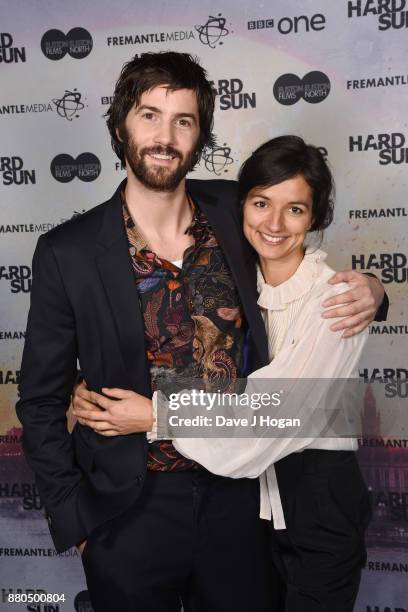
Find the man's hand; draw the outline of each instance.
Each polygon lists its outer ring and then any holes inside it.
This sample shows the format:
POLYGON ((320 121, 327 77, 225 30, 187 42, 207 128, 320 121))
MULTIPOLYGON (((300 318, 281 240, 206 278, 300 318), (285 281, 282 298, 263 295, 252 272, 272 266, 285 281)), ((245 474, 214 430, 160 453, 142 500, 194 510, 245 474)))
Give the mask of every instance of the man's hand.
POLYGON ((352 287, 347 291, 324 301, 322 305, 325 308, 339 304, 343 305, 323 312, 322 317, 327 318, 347 317, 330 326, 330 330, 335 331, 344 329, 343 337, 350 337, 364 330, 373 320, 378 309, 382 302, 384 295, 384 289, 381 283, 377 278, 365 275, 355 271, 337 272, 328 282, 332 284, 343 282, 349 283, 352 287))
POLYGON ((88 390, 83 381, 75 390, 73 398, 73 413, 77 418, 80 424, 90 427, 97 433, 106 436, 126 435, 126 434, 151 431, 153 427, 153 409, 151 400, 130 390, 102 388, 104 395, 88 390))

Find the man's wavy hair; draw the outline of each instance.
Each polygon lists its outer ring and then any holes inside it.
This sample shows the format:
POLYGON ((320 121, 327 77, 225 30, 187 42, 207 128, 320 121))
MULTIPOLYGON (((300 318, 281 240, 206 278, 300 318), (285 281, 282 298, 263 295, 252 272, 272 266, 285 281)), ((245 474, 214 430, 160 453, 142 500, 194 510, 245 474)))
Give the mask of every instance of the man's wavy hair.
POLYGON ((212 147, 215 143, 215 138, 212 131, 214 109, 215 93, 208 79, 205 69, 199 64, 197 59, 187 53, 167 52, 146 53, 139 57, 135 57, 124 65, 116 83, 112 102, 106 114, 108 128, 110 133, 112 148, 123 164, 125 164, 124 143, 118 138, 117 131, 124 134, 124 123, 128 113, 132 107, 139 104, 142 94, 158 86, 165 86, 171 91, 182 89, 189 89, 195 91, 197 97, 200 133, 196 149, 195 165, 199 160, 204 147, 212 147))

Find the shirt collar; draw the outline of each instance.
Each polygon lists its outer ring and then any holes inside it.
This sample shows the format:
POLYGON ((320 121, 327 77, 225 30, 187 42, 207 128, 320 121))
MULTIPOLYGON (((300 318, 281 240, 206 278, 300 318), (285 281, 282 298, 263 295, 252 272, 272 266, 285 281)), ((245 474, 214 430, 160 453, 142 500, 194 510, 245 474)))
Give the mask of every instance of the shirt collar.
POLYGON ((269 310, 284 310, 288 304, 298 299, 310 291, 316 280, 319 275, 320 269, 327 255, 323 250, 307 247, 304 258, 295 272, 288 280, 276 286, 269 285, 265 281, 259 263, 257 266, 257 286, 259 294, 258 301, 258 305, 263 308, 269 310))
MULTIPOLYGON (((136 252, 139 252, 144 249, 149 249, 148 243, 142 232, 131 215, 126 202, 125 189, 121 190, 121 196, 124 222, 130 244, 134 247, 136 252)), ((207 233, 207 227, 208 223, 205 217, 197 205, 192 199, 190 195, 187 194, 189 203, 193 210, 193 215, 192 222, 185 232, 193 235, 196 241, 207 233)))
POLYGON ((126 201, 124 188, 121 193, 123 216, 126 230, 129 242, 135 249, 137 253, 143 249, 148 248, 148 244, 143 234, 139 228, 138 228, 129 211, 126 201))

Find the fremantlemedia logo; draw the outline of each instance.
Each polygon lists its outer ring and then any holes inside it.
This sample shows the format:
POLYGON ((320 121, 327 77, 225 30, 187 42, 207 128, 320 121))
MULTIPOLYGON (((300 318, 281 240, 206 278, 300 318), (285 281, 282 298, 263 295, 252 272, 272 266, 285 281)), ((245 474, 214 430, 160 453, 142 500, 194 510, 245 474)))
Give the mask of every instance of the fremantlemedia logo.
POLYGON ((59 154, 52 160, 50 168, 52 176, 58 181, 62 183, 67 183, 71 181, 76 177, 80 180, 86 182, 90 182, 95 180, 99 177, 101 170, 101 164, 97 156, 92 153, 86 152, 81 154, 75 159, 70 154, 59 154))
POLYGON ((278 19, 273 17, 265 18, 249 21, 248 20, 247 26, 248 30, 262 30, 267 29, 276 31, 280 34, 286 35, 291 34, 305 33, 313 31, 320 31, 325 29, 326 19, 324 15, 319 13, 311 16, 311 17, 304 15, 289 17, 282 17, 278 19))
POLYGON ((379 165, 387 165, 392 164, 399 165, 408 163, 408 147, 405 146, 406 142, 406 138, 404 134, 399 132, 391 133, 369 134, 366 136, 361 135, 353 136, 349 136, 349 149, 350 153, 359 152, 370 152, 374 151, 378 153, 378 161, 379 165))
POLYGON ((14 42, 12 34, 5 32, 0 33, 0 63, 11 63, 26 62, 26 51, 25 47, 18 47, 13 45, 14 42))
POLYGON ((369 328, 369 333, 373 335, 408 335, 408 325, 401 324, 389 325, 383 324, 379 325, 374 323, 372 323, 369 328))
POLYGON ((0 104, 0 117, 11 115, 18 115, 35 113, 54 112, 54 107, 58 116, 70 121, 80 116, 80 112, 86 107, 85 100, 80 92, 79 93, 76 88, 72 90, 65 90, 64 96, 53 98, 52 101, 26 104, 27 103, 9 104, 0 104))
POLYGON ((205 148, 202 154, 202 158, 206 169, 210 172, 218 176, 228 172, 228 167, 235 161, 231 156, 231 148, 225 143, 221 146, 216 146, 212 148, 208 147, 205 148))
POLYGON ((380 219, 402 217, 408 217, 408 208, 402 207, 394 207, 388 208, 380 208, 358 209, 349 209, 349 219, 380 219))
POLYGON ((79 112, 85 108, 85 105, 82 101, 82 95, 76 88, 72 90, 65 90, 64 95, 60 98, 54 98, 52 101, 56 108, 57 113, 60 117, 64 118, 69 121, 71 121, 75 118, 79 118, 79 112))
POLYGON ((351 259, 352 269, 357 270, 373 272, 375 274, 381 274, 381 280, 383 284, 388 284, 392 282, 399 284, 408 283, 408 263, 407 256, 403 253, 385 253, 357 254, 353 254, 351 259))
POLYGON ((357 79, 353 79, 347 80, 346 86, 348 90, 359 90, 373 88, 383 88, 399 86, 404 86, 408 85, 408 75, 404 74, 405 75, 398 75, 375 77, 368 77, 357 79))
POLYGON ((219 45, 223 45, 224 43, 223 39, 232 32, 226 27, 226 18, 220 13, 216 16, 209 16, 206 22, 200 25, 195 25, 195 29, 199 36, 199 40, 201 43, 214 49, 219 45))
MULTIPOLYGON (((20 223, 6 223, 0 224, 0 234, 7 234, 44 233, 63 223, 69 220, 81 215, 86 212, 83 208, 81 211, 73 211, 71 217, 64 217, 55 222, 40 222, 34 223, 30 222, 20 223)), ((1 338, 1 331, 0 333, 0 340, 1 338)))
POLYGON ((217 81, 211 81, 211 84, 216 94, 220 110, 237 109, 256 108, 256 93, 254 92, 248 93, 244 91, 244 84, 242 80, 238 78, 234 78, 230 79, 221 79, 217 81))
POLYGON ((379 31, 386 31, 390 29, 399 29, 408 28, 408 10, 405 9, 408 7, 408 0, 349 0, 347 4, 348 18, 376 17, 379 31))
POLYGON ((322 102, 328 97, 331 88, 331 84, 327 75, 319 71, 313 71, 306 74, 303 79, 292 73, 288 73, 281 76, 277 79, 274 85, 273 92, 276 99, 281 105, 293 105, 303 98, 306 102, 314 104, 322 102))
POLYGON ((22 157, 18 156, 4 156, 0 155, 0 176, 1 176, 3 185, 7 186, 14 185, 23 185, 36 184, 36 172, 34 169, 28 170, 24 168, 24 162, 22 157))
POLYGON ((86 29, 79 27, 74 27, 66 35, 61 31, 57 29, 48 30, 43 36, 41 40, 41 48, 45 56, 51 60, 60 60, 68 53, 73 59, 82 59, 89 55, 92 50, 93 44, 93 40, 91 35, 86 29))
MULTIPOLYGON (((192 30, 178 30, 180 31, 164 32, 153 32, 135 33, 116 36, 107 36, 107 46, 111 47, 129 45, 150 44, 154 43, 156 44, 160 43, 179 42, 196 38, 192 30)), ((138 57, 137 53, 134 57, 138 57)))

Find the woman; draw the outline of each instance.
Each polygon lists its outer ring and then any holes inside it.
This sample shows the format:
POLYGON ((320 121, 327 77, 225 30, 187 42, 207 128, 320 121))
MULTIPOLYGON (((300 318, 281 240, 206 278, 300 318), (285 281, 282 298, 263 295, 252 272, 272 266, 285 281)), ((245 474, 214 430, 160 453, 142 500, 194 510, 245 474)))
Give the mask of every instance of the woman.
MULTIPOLYGON (((242 166, 239 178, 240 193, 243 204, 243 224, 244 234, 259 258, 258 275, 259 303, 267 330, 271 363, 249 376, 248 388, 256 389, 259 379, 287 379, 305 384, 312 379, 342 379, 358 377, 357 365, 367 337, 366 332, 346 339, 329 330, 330 320, 321 319, 322 303, 334 290, 327 282, 334 272, 324 262, 326 254, 321 250, 305 247, 307 233, 321 231, 331 223, 333 215, 331 174, 319 150, 292 136, 284 136, 272 140, 259 147, 242 166)), ((260 517, 271 520, 271 541, 274 560, 286 583, 285 612, 348 612, 352 610, 358 590, 361 568, 365 559, 364 532, 369 512, 368 496, 354 454, 356 442, 348 438, 311 437, 284 438, 236 439, 177 438, 172 441, 179 452, 217 474, 236 478, 261 476, 260 517)), ((317 392, 316 397, 291 408, 291 414, 310 415, 323 398, 317 392)), ((339 294, 345 287, 338 284, 339 294)))

